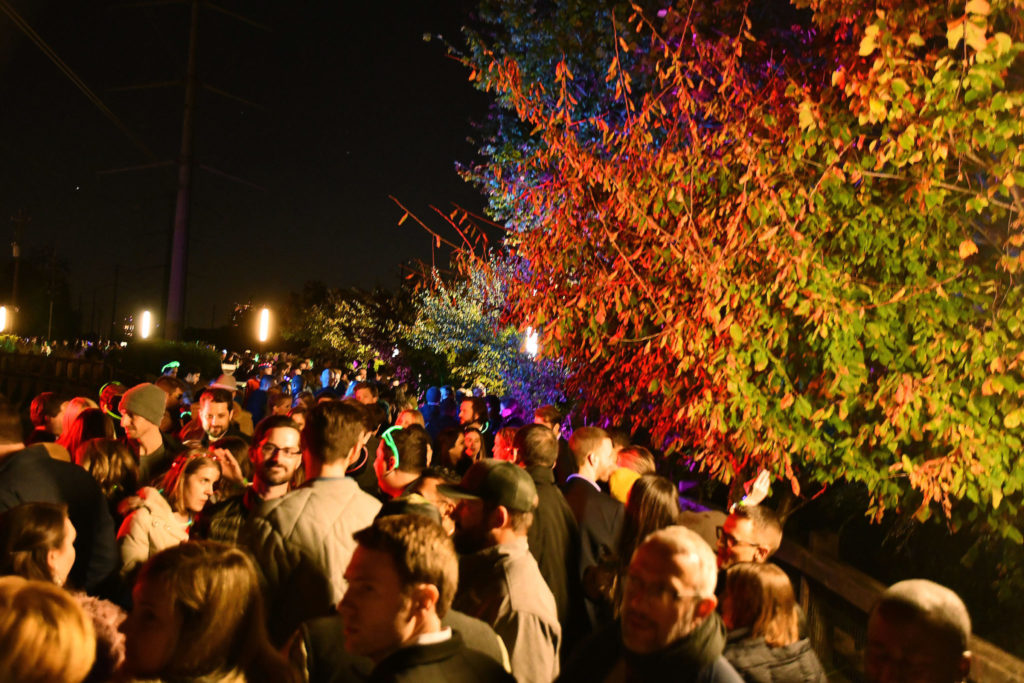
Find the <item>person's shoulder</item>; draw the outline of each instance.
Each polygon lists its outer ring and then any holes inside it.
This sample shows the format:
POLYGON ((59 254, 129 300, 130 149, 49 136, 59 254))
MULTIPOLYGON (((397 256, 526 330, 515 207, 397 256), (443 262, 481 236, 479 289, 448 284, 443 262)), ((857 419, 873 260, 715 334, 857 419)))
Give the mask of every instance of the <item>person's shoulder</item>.
POLYGON ((720 656, 703 669, 703 670, 697 678, 698 683, 744 683, 744 680, 728 660, 724 656, 720 656))

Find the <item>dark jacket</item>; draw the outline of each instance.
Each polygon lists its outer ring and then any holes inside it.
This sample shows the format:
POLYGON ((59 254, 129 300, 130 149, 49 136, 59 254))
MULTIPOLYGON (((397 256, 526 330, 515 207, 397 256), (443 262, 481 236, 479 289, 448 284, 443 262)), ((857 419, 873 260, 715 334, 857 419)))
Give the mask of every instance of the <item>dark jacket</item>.
POLYGON ((44 445, 34 445, 13 453, 0 460, 0 513, 25 502, 47 502, 67 505, 69 518, 78 533, 75 541, 76 559, 69 575, 69 584, 93 592, 119 568, 119 555, 115 537, 115 528, 107 503, 97 483, 87 471, 75 464, 51 459, 44 445))
POLYGON ((138 452, 138 443, 133 440, 126 439, 126 444, 135 456, 139 465, 138 483, 140 487, 153 485, 159 486, 163 477, 173 464, 175 458, 185 450, 181 443, 169 435, 161 433, 163 443, 161 447, 155 451, 144 456, 140 456, 138 452))
POLYGON ((777 647, 769 647, 763 637, 748 637, 750 629, 737 629, 729 633, 724 656, 748 683, 828 683, 820 662, 807 639, 799 640, 787 646, 777 647))
POLYGON ((530 551, 536 560, 541 573, 550 588, 555 599, 559 620, 563 626, 563 655, 567 655, 585 630, 586 618, 581 584, 576 578, 579 574, 580 538, 578 526, 573 513, 560 490, 555 485, 555 477, 552 468, 543 466, 532 466, 526 468, 536 486, 539 501, 527 538, 530 551))
MULTIPOLYGON (((338 683, 355 680, 360 681, 365 679, 373 667, 372 660, 348 653, 344 646, 343 620, 340 615, 334 615, 310 620, 303 623, 298 635, 289 648, 289 657, 298 668, 306 672, 309 683, 338 683)), ((442 625, 453 629, 461 638, 467 647, 494 661, 503 672, 507 663, 508 655, 495 631, 484 622, 454 610, 450 610, 442 620, 442 625)))
MULTIPOLYGON (((570 477, 564 488, 565 498, 579 526, 580 540, 580 551, 578 577, 581 582, 588 568, 599 564, 602 559, 613 555, 623 526, 624 506, 617 500, 598 490, 592 482, 577 475, 570 477)), ((609 606, 586 599, 586 607, 592 629, 596 629, 613 619, 609 606)))
POLYGON ((593 683, 597 681, 644 683, 651 681, 671 680, 675 683, 742 683, 742 679, 722 655, 725 643, 725 630, 718 613, 712 612, 694 631, 658 652, 640 656, 625 649, 622 643, 620 622, 616 621, 604 627, 577 648, 558 680, 563 683, 593 683))
POLYGON ((451 638, 439 643, 406 647, 401 648, 384 659, 375 667, 368 680, 372 682, 404 683, 444 681, 448 683, 505 682, 511 683, 516 680, 492 659, 468 647, 457 632, 453 632, 451 638))

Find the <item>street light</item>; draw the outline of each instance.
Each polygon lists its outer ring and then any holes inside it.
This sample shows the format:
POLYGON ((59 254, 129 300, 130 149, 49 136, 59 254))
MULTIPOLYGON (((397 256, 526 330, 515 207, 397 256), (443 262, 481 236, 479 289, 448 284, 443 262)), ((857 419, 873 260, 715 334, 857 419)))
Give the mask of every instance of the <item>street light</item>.
POLYGON ((8 325, 8 321, 7 310, 6 306, 0 306, 0 332, 4 332, 7 331, 8 325))
POLYGON ((262 343, 266 342, 269 337, 270 312, 269 308, 265 307, 261 309, 259 316, 258 333, 258 340, 262 343))
POLYGON ((524 344, 524 348, 527 354, 528 354, 532 357, 536 357, 539 350, 539 334, 531 327, 527 327, 526 336, 524 344))
POLYGON ((141 315, 139 330, 139 335, 141 339, 148 339, 152 333, 152 316, 150 311, 144 310, 141 315))

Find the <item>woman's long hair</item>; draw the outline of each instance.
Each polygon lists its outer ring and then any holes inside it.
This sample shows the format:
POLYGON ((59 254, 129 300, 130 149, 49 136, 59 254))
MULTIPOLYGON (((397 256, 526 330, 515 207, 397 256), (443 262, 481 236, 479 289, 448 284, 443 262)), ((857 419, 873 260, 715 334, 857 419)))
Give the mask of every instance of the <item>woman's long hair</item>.
POLYGON ((101 410, 97 408, 86 408, 79 413, 58 439, 57 443, 65 447, 73 458, 79 446, 83 443, 93 438, 105 438, 112 439, 116 437, 113 420, 101 410))
POLYGON ((164 671, 158 673, 163 679, 190 678, 242 672, 248 682, 293 681, 296 677, 286 662, 271 646, 266 631, 263 599, 254 563, 243 550, 214 541, 195 541, 168 548, 158 553, 145 564, 138 577, 139 582, 154 582, 171 596, 175 613, 182 616, 182 624, 175 650, 164 671))
POLYGON ((90 473, 99 485, 106 499, 114 506, 125 497, 134 494, 138 487, 138 466, 129 448, 123 443, 111 438, 93 438, 81 444, 73 454, 75 463, 90 473))
POLYGON ((662 528, 675 524, 681 511, 678 500, 678 493, 671 481, 659 475, 653 474, 646 474, 637 479, 630 491, 622 528, 617 547, 617 557, 621 568, 627 567, 635 550, 647 535, 662 528))
POLYGON ((0 574, 21 576, 26 579, 53 582, 54 578, 47 559, 49 551, 60 547, 64 542, 67 513, 66 506, 42 502, 19 504, 0 515, 0 574))
POLYGON ((771 563, 738 563, 727 568, 723 597, 731 629, 750 628, 750 637, 763 637, 768 646, 777 647, 789 645, 798 640, 798 616, 794 592, 789 579, 783 570, 771 563))
POLYGON ((196 449, 187 452, 175 459, 174 463, 163 479, 160 489, 174 511, 180 514, 188 514, 185 506, 183 493, 186 480, 188 476, 205 467, 215 467, 219 473, 223 471, 219 460, 213 457, 205 450, 196 449))

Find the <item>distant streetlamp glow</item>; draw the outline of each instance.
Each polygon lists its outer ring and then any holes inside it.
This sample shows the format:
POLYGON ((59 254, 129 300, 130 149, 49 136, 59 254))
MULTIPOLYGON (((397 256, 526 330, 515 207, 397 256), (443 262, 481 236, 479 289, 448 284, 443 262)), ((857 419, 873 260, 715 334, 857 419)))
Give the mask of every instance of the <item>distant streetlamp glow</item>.
POLYGON ((270 312, 268 308, 265 307, 261 309, 259 316, 258 339, 261 343, 267 341, 269 337, 269 318, 270 312))
POLYGON ((152 316, 150 311, 146 310, 142 312, 139 329, 139 335, 141 339, 148 339, 152 333, 152 316))
POLYGON ((527 327, 526 336, 524 346, 526 353, 532 357, 536 357, 539 350, 539 337, 537 332, 531 327, 527 327))
POLYGON ((0 332, 6 331, 8 326, 7 311, 6 306, 0 306, 0 332))

